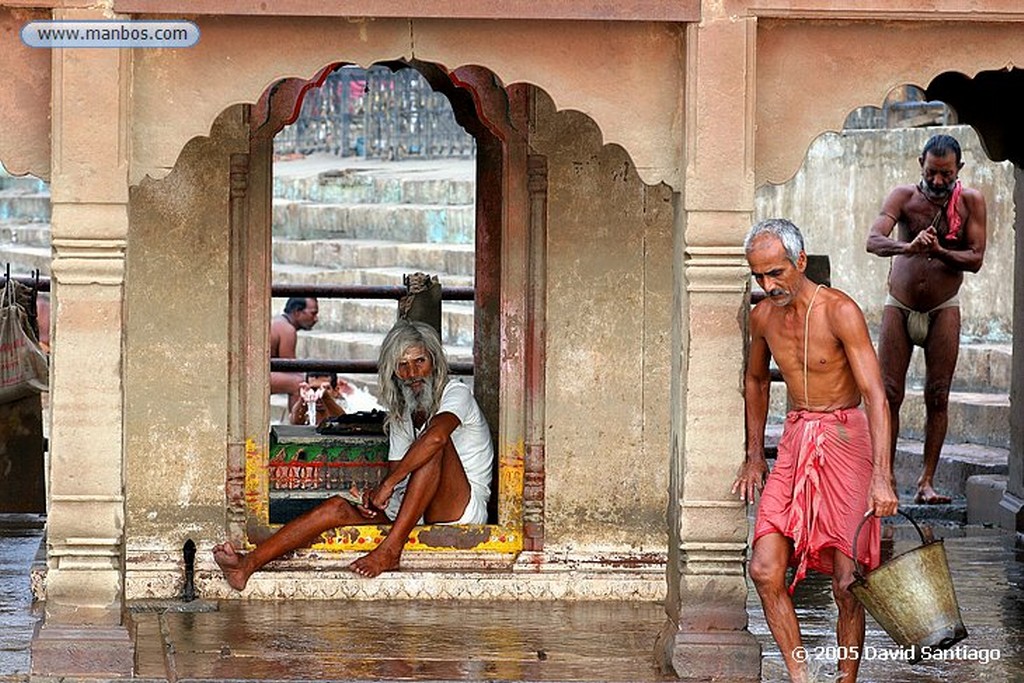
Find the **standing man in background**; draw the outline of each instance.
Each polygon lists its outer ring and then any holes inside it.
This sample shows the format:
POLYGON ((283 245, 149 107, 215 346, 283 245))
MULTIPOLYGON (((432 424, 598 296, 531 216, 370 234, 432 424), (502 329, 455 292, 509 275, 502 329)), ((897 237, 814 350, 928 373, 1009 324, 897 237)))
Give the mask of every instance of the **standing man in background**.
POLYGON ((948 135, 935 135, 928 140, 919 159, 922 178, 917 184, 899 185, 888 194, 867 238, 867 251, 881 257, 892 257, 888 281, 888 294, 883 312, 878 351, 891 416, 893 457, 899 432, 899 415, 905 392, 906 376, 914 344, 924 348, 926 373, 924 395, 926 414, 923 470, 916 484, 915 503, 944 504, 952 499, 935 491, 934 479, 948 424, 948 399, 959 349, 961 322, 958 296, 965 272, 978 272, 982 265, 986 242, 986 204, 981 192, 963 186, 957 176, 963 165, 959 141, 948 135), (889 236, 898 225, 896 239, 889 236))

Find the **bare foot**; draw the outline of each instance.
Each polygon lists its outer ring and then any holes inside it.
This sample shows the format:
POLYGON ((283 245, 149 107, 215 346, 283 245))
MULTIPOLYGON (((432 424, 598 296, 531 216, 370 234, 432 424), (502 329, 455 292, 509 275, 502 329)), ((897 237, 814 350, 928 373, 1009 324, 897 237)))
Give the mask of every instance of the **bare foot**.
POLYGON ((236 590, 240 591, 244 589, 251 572, 246 569, 245 555, 238 553, 231 544, 226 542, 213 547, 213 556, 229 585, 236 590))
POLYGON ((951 497, 943 495, 936 492, 931 485, 920 486, 914 500, 915 503, 920 504, 932 505, 947 504, 951 502, 951 497))
POLYGON ((366 578, 373 578, 384 572, 398 569, 400 553, 395 552, 384 546, 380 546, 368 554, 352 562, 349 567, 353 572, 366 578))

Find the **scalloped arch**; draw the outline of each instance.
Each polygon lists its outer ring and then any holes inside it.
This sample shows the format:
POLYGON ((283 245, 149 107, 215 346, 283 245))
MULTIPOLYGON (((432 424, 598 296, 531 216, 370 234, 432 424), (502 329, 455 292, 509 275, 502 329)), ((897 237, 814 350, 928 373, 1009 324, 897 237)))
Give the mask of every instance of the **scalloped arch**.
MULTIPOLYGON (((761 22, 758 35, 755 185, 787 182, 799 168, 812 141, 822 133, 841 131, 847 113, 902 84, 933 83, 941 73, 957 72, 974 77, 984 71, 1024 62, 1024 43, 1020 42, 1018 24, 950 25, 938 22, 908 23, 899 27, 899 40, 894 39, 891 30, 869 22, 829 23, 761 22)), ((960 107, 951 102, 961 115, 960 107)))
POLYGON ((270 84, 287 77, 309 79, 327 64, 340 62, 365 66, 390 61, 434 63, 449 71, 465 66, 483 65, 505 84, 529 83, 543 89, 561 109, 578 109, 597 123, 607 144, 614 142, 628 151, 645 183, 664 182, 679 188, 682 164, 681 105, 677 87, 664 87, 665 83, 681 84, 684 80, 681 35, 670 27, 655 24, 582 22, 553 27, 549 23, 513 22, 289 19, 234 21, 212 18, 202 22, 203 40, 192 50, 138 52, 133 68, 131 184, 146 176, 161 178, 172 168, 185 142, 195 136, 209 136, 211 123, 227 106, 255 102, 270 84))

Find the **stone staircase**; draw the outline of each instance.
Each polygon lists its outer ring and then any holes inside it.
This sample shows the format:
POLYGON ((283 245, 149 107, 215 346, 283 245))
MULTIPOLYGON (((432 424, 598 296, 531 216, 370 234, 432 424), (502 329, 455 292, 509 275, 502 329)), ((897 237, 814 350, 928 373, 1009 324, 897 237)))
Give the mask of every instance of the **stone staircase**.
MULTIPOLYGON (((275 165, 273 236, 273 280, 282 283, 401 285, 404 275, 418 271, 437 276, 443 286, 473 286, 475 263, 475 166, 472 161, 448 160, 382 163, 324 157, 319 167, 309 158, 296 166, 284 161, 275 165)), ((397 317, 397 302, 388 300, 319 299, 319 324, 312 330, 300 333, 297 352, 300 357, 331 359, 376 359, 382 338, 397 317)), ((445 301, 442 306, 442 340, 452 360, 472 361, 473 327, 473 303, 445 301)), ((277 299, 272 303, 275 313, 282 309, 285 300, 277 299)))
POLYGON ((28 274, 37 269, 43 275, 49 275, 51 255, 50 240, 50 198, 48 185, 43 181, 29 177, 12 177, 0 170, 0 262, 10 265, 11 272, 17 274, 28 274))

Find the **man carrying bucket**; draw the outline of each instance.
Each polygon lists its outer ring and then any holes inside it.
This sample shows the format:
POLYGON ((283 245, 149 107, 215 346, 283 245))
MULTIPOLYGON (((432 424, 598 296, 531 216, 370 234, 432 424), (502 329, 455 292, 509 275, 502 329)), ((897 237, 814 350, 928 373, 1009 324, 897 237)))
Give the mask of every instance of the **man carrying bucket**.
MULTIPOLYGON (((880 563, 880 517, 894 515, 898 504, 890 473, 890 418, 880 370, 863 315, 856 303, 843 292, 812 283, 805 275, 806 259, 801 232, 789 220, 771 219, 754 225, 745 239, 745 251, 753 276, 768 296, 751 310, 749 352, 744 384, 747 454, 732 490, 750 504, 761 490, 749 573, 761 599, 767 622, 794 682, 806 683, 808 671, 791 593, 808 568, 830 574, 838 611, 837 642, 841 651, 861 652, 865 629, 864 609, 848 588, 854 579, 853 536, 866 511, 873 508, 876 517, 867 524, 856 558, 870 570, 880 563), (787 387, 790 405, 775 465, 769 477, 763 447, 769 400, 770 360, 774 356, 787 387), (785 576, 788 565, 796 568, 795 576, 787 591, 785 576)), ((844 683, 855 682, 859 663, 856 657, 839 661, 844 683)))

